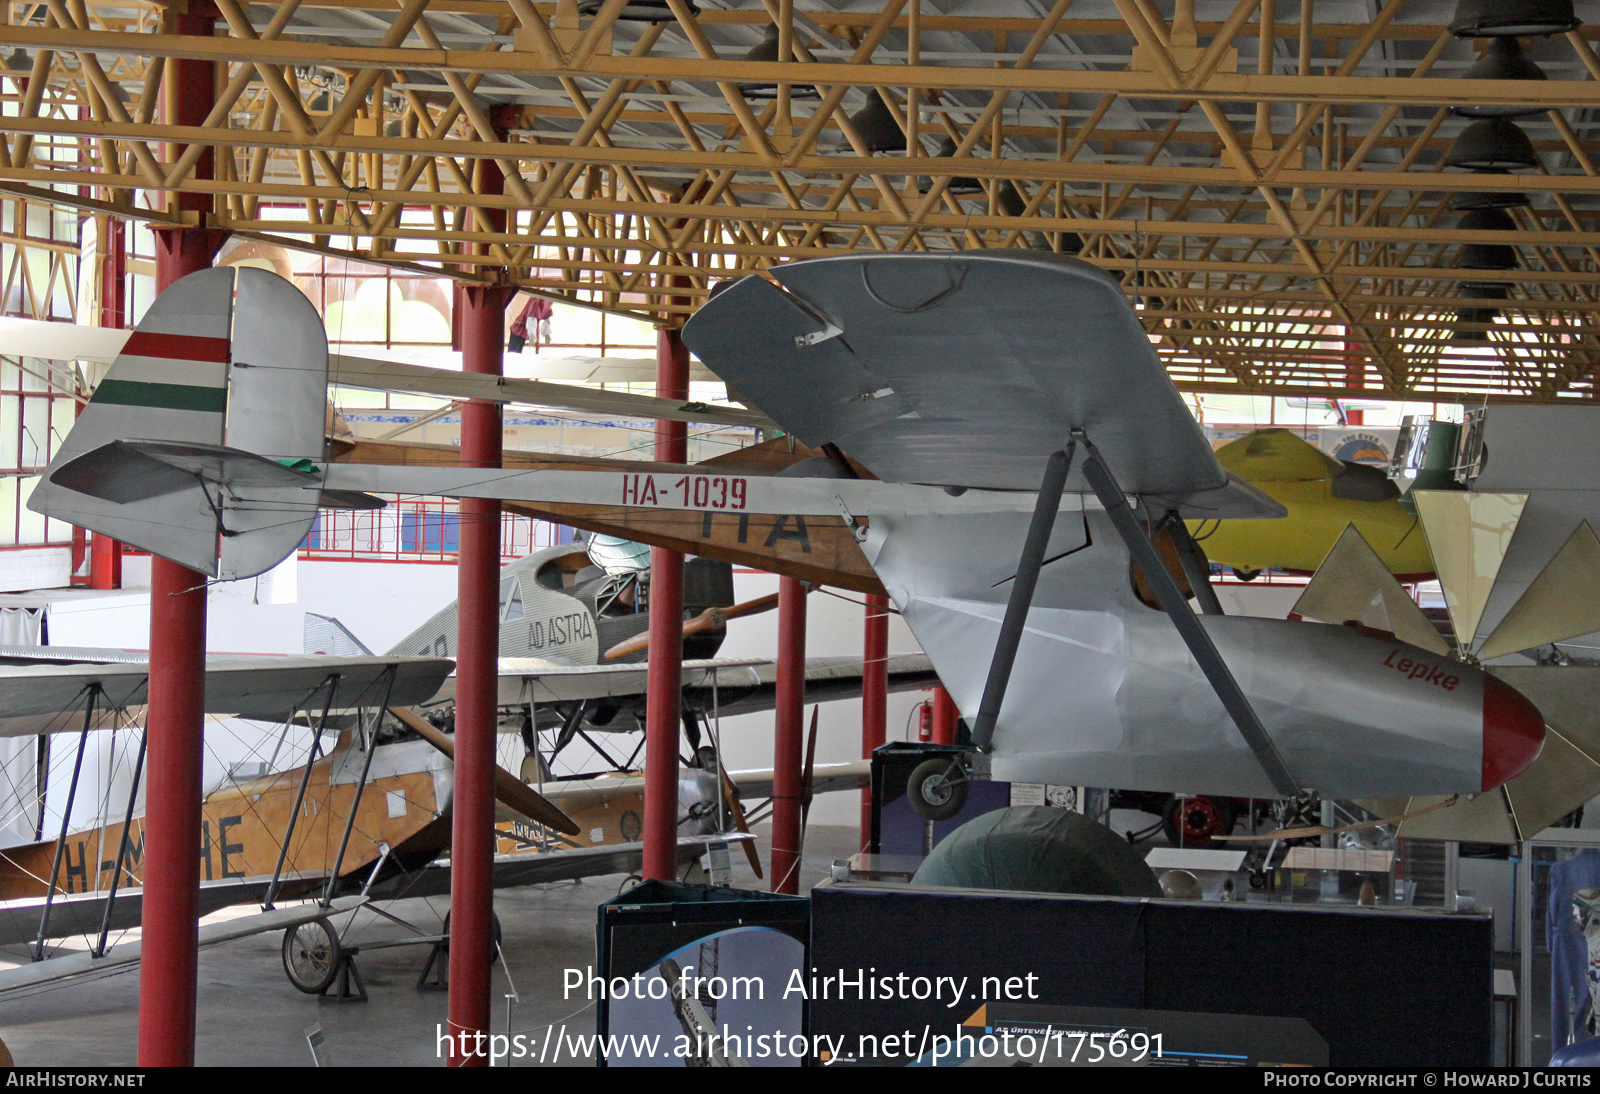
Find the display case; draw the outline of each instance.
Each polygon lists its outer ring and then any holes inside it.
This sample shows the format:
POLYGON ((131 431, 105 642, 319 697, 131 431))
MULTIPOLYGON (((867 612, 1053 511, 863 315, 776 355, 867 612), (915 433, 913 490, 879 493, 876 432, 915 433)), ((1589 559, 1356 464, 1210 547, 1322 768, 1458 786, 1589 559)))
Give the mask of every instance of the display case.
POLYGON ((1600 1033, 1594 994, 1600 987, 1600 857, 1600 831, 1584 829, 1549 829, 1523 842, 1516 878, 1516 933, 1520 964, 1517 988, 1517 1065, 1544 1066, 1554 1048, 1600 1033))

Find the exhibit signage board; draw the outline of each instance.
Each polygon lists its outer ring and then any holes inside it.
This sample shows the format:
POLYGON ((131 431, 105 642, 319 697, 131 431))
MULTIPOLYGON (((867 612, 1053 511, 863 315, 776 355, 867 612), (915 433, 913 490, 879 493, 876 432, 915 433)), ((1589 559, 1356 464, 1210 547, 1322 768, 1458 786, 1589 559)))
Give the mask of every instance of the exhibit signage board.
POLYGON ((1189 1063, 1355 1067, 1488 1067, 1492 1059, 1493 924, 1490 916, 1429 911, 1139 899, 930 888, 829 881, 811 893, 810 1035, 838 1051, 831 1062, 901 1066, 918 1063, 995 1064, 1003 1051, 1018 1063, 1024 1047, 1056 1064, 1077 1051, 1081 1062, 1138 1064, 1189 1063))

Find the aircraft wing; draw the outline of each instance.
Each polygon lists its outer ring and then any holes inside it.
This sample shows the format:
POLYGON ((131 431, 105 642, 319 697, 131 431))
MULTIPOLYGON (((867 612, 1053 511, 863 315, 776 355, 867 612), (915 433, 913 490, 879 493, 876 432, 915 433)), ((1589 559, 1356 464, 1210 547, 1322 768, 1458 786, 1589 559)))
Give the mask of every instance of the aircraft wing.
MULTIPOLYGON (((835 763, 816 763, 812 769, 812 793, 863 789, 870 785, 872 761, 864 759, 835 763)), ((770 769, 729 771, 728 776, 745 800, 768 798, 773 794, 774 772, 770 769)))
MULTIPOLYGON (((310 705, 320 712, 329 676, 339 676, 339 686, 333 709, 344 711, 385 704, 385 688, 389 686, 388 706, 412 706, 431 698, 455 666, 450 659, 415 657, 212 657, 207 659, 205 712, 276 721, 310 705), (392 688, 387 681, 387 669, 394 668, 392 688)), ((146 700, 148 669, 146 662, 18 664, 19 647, 8 647, 4 656, 12 662, 0 666, 0 737, 80 730, 89 688, 98 686, 96 729, 112 726, 116 709, 141 708, 146 700)), ((66 651, 37 647, 58 657, 66 651)), ((124 651, 104 651, 126 657, 124 651)))
MULTIPOLYGON (((643 843, 635 842, 563 850, 497 855, 494 864, 494 887, 503 888, 621 873, 638 873, 642 865, 643 843)), ((408 875, 399 875, 372 887, 369 894, 375 899, 393 899, 447 894, 450 886, 450 866, 447 860, 431 864, 408 875)), ((717 842, 737 843, 755 838, 747 834, 732 833, 725 835, 707 835, 680 837, 677 842, 677 860, 680 867, 706 854, 709 844, 717 842)))
MULTIPOLYGON (((451 399, 467 399, 534 405, 611 417, 635 417, 769 429, 775 423, 759 412, 735 406, 720 406, 581 387, 575 384, 521 379, 480 377, 455 370, 347 355, 329 355, 329 382, 343 386, 429 395, 451 399)), ((15 318, 0 318, 0 354, 66 361, 83 360, 109 364, 122 352, 133 332, 129 330, 15 318)))
MULTIPOLYGON (((142 959, 142 942, 131 941, 109 947, 105 956, 96 958, 84 951, 0 971, 0 994, 139 963, 142 959)), ((263 912, 199 927, 198 945, 204 947, 255 935, 285 929, 326 916, 354 910, 369 901, 365 895, 335 898, 328 909, 313 902, 263 912)), ((92 924, 85 924, 84 933, 98 932, 99 926, 98 910, 104 905, 101 899, 84 900, 95 912, 92 924)), ((11 942, 31 942, 34 936, 30 933, 11 942)), ((207 907, 202 903, 202 915, 226 904, 207 907)), ((64 906, 59 897, 51 912, 64 906)), ((136 918, 126 926, 137 926, 136 918)), ((118 904, 122 902, 123 894, 118 894, 118 904)), ((129 901, 137 907, 138 900, 129 901)))
POLYGON ((330 383, 374 390, 412 392, 446 398, 525 404, 582 412, 608 417, 632 417, 771 429, 774 423, 763 414, 740 407, 718 406, 533 380, 498 377, 348 355, 330 355, 330 383))
POLYGON ((123 349, 133 332, 128 330, 7 317, 0 319, 0 354, 65 361, 84 360, 106 363, 113 361, 123 349))
MULTIPOLYGON (((499 703, 506 706, 587 700, 642 701, 646 693, 648 662, 575 667, 533 658, 504 658, 500 660, 499 703)), ((724 658, 684 661, 682 690, 698 706, 730 715, 758 712, 774 708, 777 665, 764 659, 724 658)), ((862 664, 858 657, 822 657, 806 659, 806 702, 823 702, 861 695, 862 664)), ((892 654, 888 659, 889 690, 896 692, 934 686, 939 681, 927 656, 918 654, 892 654)), ((436 704, 454 700, 454 677, 445 681, 431 702, 436 704)))
MULTIPOLYGON (((1228 489, 1231 482, 1171 381, 1117 280, 1088 263, 1060 255, 1008 250, 828 257, 773 269, 777 285, 757 276, 740 279, 697 312, 684 327, 684 339, 702 362, 810 447, 834 442, 884 481, 1037 491, 1047 459, 1079 428, 1086 431, 1128 493, 1182 498, 1228 489)), ((1090 491, 1076 465, 1067 490, 1090 491)))

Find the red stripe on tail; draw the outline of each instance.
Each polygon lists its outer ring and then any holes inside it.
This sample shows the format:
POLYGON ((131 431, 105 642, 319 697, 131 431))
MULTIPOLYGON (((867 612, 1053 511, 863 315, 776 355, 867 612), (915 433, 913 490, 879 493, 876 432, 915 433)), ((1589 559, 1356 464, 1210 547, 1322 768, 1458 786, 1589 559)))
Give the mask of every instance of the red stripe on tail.
POLYGON ((222 338, 134 331, 120 352, 125 355, 226 364, 229 360, 230 339, 222 338))

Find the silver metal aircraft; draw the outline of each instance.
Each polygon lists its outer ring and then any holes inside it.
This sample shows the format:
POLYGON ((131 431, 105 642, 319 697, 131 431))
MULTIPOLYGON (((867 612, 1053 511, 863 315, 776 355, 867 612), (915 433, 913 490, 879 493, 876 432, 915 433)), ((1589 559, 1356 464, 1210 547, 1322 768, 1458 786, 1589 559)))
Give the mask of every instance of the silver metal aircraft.
POLYGON ((990 757, 995 778, 1263 797, 1470 794, 1500 785, 1530 765, 1542 747, 1545 723, 1533 704, 1474 665, 1353 627, 1221 616, 1182 520, 1282 516, 1280 506, 1222 469, 1170 381, 1116 280, 1083 261, 1043 253, 856 254, 796 263, 733 284, 691 318, 684 337, 704 363, 801 442, 838 445, 877 480, 716 475, 692 467, 631 473, 341 465, 322 458, 326 349, 317 315, 295 289, 261 270, 209 270, 176 283, 152 307, 75 426, 29 504, 37 510, 136 544, 217 577, 247 577, 273 566, 302 539, 326 490, 344 498, 372 491, 554 502, 596 502, 675 510, 843 516, 990 757), (1156 538, 1171 541, 1202 609, 1197 615, 1157 549, 1156 538), (1157 606, 1135 592, 1135 570, 1157 606))

